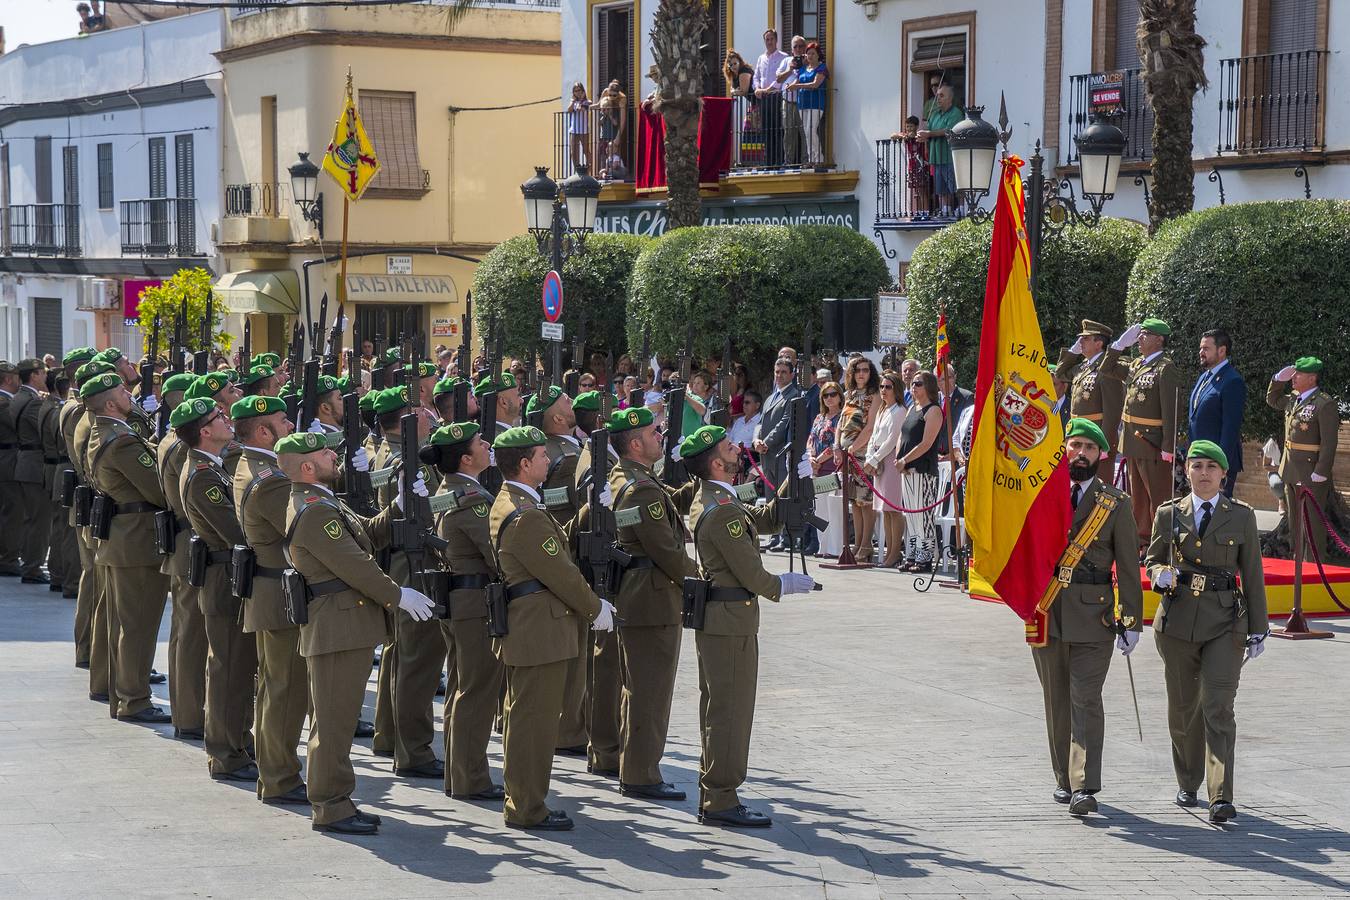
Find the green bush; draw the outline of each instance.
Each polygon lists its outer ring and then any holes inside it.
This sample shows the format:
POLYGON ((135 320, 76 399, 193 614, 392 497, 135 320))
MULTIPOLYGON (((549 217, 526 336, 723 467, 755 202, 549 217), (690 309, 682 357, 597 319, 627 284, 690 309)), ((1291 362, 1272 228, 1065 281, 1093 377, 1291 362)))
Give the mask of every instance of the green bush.
POLYGON ((1264 393, 1272 374, 1302 355, 1317 355, 1326 362, 1322 383, 1342 399, 1350 395, 1350 367, 1344 363, 1350 320, 1350 201, 1293 200, 1236 204, 1195 212, 1166 223, 1138 258, 1131 276, 1127 308, 1132 319, 1156 314, 1173 328, 1173 359, 1181 365, 1190 385, 1198 372, 1195 349, 1202 331, 1220 326, 1231 334, 1234 344, 1232 361, 1249 386, 1243 435, 1261 440, 1282 428, 1280 415, 1264 403, 1264 393))
MULTIPOLYGON (((573 340, 581 323, 585 321, 588 349, 612 350, 616 356, 624 352, 626 304, 630 275, 640 251, 652 239, 640 236, 602 233, 588 236, 584 253, 575 253, 563 264, 564 310, 561 321, 567 326, 566 340, 573 340)), ((539 344, 539 323, 543 320, 540 300, 542 284, 550 265, 546 257, 538 252, 534 237, 526 235, 509 239, 488 252, 476 269, 473 288, 475 327, 482 336, 493 313, 505 338, 505 353, 520 355, 539 344)))
MULTIPOLYGON (((1056 359, 1059 348, 1072 345, 1083 318, 1091 318, 1119 331, 1125 323, 1125 300, 1130 272, 1147 239, 1146 227, 1129 220, 1106 218, 1095 228, 1070 227, 1047 237, 1043 247, 1036 306, 1048 358, 1056 359)), ((962 385, 973 385, 976 373, 992 225, 966 221, 944 228, 917 246, 912 256, 907 277, 911 355, 930 365, 933 361, 935 329, 940 308, 945 304, 953 359, 962 385)))
POLYGON ((671 357, 684 344, 688 325, 693 323, 695 359, 721 358, 726 337, 731 337, 734 358, 747 364, 758 382, 766 379, 776 350, 787 343, 801 348, 809 325, 816 347, 822 340, 821 299, 828 297, 871 297, 892 279, 884 259, 871 241, 846 227, 822 225, 798 226, 739 225, 687 227, 669 232, 646 247, 635 264, 631 289, 628 347, 641 347, 644 329, 650 327, 652 352, 671 357))
POLYGON ((139 302, 137 323, 143 335, 143 353, 152 356, 167 356, 172 343, 174 325, 183 309, 183 301, 186 300, 186 320, 183 335, 186 351, 193 352, 203 349, 220 349, 228 352, 235 338, 227 332, 218 330, 225 313, 222 302, 217 297, 212 303, 210 328, 211 348, 200 347, 201 322, 206 314, 207 300, 213 291, 210 273, 204 268, 181 269, 158 286, 145 288, 139 302), (159 320, 157 347, 150 346, 155 330, 155 319, 159 320))

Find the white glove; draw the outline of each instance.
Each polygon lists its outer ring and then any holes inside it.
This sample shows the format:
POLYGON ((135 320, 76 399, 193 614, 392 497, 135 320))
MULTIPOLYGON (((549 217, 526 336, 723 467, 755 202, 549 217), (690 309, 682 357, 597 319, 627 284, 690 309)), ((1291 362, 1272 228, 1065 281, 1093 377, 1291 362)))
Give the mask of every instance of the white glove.
POLYGON ((1129 656, 1140 640, 1140 632, 1128 630, 1122 634, 1117 636, 1116 645, 1124 656, 1129 656))
POLYGON ((1162 568, 1152 582, 1155 589, 1161 589, 1165 590, 1174 587, 1176 583, 1176 570, 1172 568, 1162 568))
POLYGON ((670 459, 675 462, 679 462, 681 458, 680 450, 680 446, 677 444, 672 450, 670 454, 670 459))
POLYGON ((352 463, 355 470, 359 472, 368 472, 370 468, 370 463, 368 454, 364 447, 358 447, 352 457, 352 463))
POLYGON ((788 572, 778 575, 781 587, 780 594, 783 596, 801 593, 808 593, 815 587, 815 580, 803 573, 788 572))
POLYGON ((1080 335, 1073 345, 1069 349, 1070 354, 1081 356, 1084 349, 1083 344, 1084 338, 1080 335))
POLYGON ((1264 652, 1264 642, 1270 631, 1265 632, 1267 633, 1249 635, 1246 643, 1245 660, 1254 660, 1264 652))
POLYGON ((1132 346, 1136 343, 1142 330, 1141 325, 1135 324, 1130 326, 1111 344, 1111 348, 1118 351, 1122 351, 1132 346))
POLYGON ((410 587, 402 587, 398 607, 405 611, 416 621, 426 621, 431 617, 434 605, 430 598, 418 591, 410 587))
POLYGON ((1315 472, 1310 473, 1311 480, 1315 483, 1322 483, 1328 480, 1326 476, 1323 476, 1315 472))
POLYGON ((495 451, 490 448, 489 454, 489 458, 490 466, 494 467, 496 466, 495 459, 495 451))
POLYGON ((149 394, 141 398, 141 405, 143 410, 147 413, 155 413, 160 405, 158 398, 155 394, 149 394))
POLYGON ((599 497, 602 506, 608 508, 612 507, 613 501, 613 496, 609 482, 604 482, 601 487, 599 497))
POLYGON ((607 600, 601 598, 601 610, 592 623, 592 629, 596 631, 605 632, 612 632, 614 628, 614 611, 615 607, 607 600))
MULTIPOLYGON (((413 486, 414 493, 418 496, 423 497, 430 496, 424 479, 420 471, 414 481, 413 486)), ((396 497, 396 503, 401 511, 406 509, 405 502, 404 492, 402 488, 400 478, 400 488, 396 497)))
POLYGON ((812 476, 812 467, 808 455, 804 453, 797 466, 797 475, 802 478, 806 478, 812 476))
POLYGON ((1283 368, 1278 372, 1275 375, 1273 380, 1280 382, 1286 382, 1291 381, 1295 373, 1295 367, 1290 365, 1283 368))
POLYGON ((310 423, 307 429, 307 433, 323 434, 325 431, 321 422, 315 417, 310 423))

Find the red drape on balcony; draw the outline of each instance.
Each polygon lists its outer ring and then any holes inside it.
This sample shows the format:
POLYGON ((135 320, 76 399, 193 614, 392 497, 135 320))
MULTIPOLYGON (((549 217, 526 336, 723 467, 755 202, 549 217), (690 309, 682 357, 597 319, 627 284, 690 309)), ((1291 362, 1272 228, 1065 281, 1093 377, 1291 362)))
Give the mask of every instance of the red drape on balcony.
MULTIPOLYGON (((699 123, 698 139, 700 187, 707 189, 717 189, 719 182, 719 174, 730 169, 733 138, 732 127, 734 104, 731 98, 705 97, 699 123)), ((664 190, 667 184, 664 155, 665 123, 662 117, 641 106, 639 110, 639 120, 635 174, 637 192, 649 192, 664 190)))

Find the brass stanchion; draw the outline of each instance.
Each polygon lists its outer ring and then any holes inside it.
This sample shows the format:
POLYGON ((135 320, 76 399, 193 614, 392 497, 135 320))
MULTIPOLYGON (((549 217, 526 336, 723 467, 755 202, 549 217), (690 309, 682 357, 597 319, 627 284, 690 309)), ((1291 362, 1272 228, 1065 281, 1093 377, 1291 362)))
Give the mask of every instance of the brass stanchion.
MULTIPOLYGON (((844 451, 844 458, 841 473, 841 491, 845 533, 841 553, 836 563, 822 563, 819 568, 834 570, 848 570, 872 568, 872 563, 858 563, 851 545, 853 502, 853 490, 854 482, 851 469, 853 457, 850 451, 844 451)), ((867 535, 869 542, 871 536, 867 535)))
POLYGON ((1307 513, 1307 504, 1312 494, 1300 484, 1296 492, 1298 512, 1297 519, 1291 518, 1291 533, 1293 521, 1297 521, 1300 525, 1294 549, 1294 567, 1293 604, 1291 614, 1283 629, 1272 631, 1271 636, 1281 638, 1295 640, 1330 638, 1334 636, 1331 632, 1311 630, 1303 613, 1302 604, 1302 572, 1310 522, 1307 513))

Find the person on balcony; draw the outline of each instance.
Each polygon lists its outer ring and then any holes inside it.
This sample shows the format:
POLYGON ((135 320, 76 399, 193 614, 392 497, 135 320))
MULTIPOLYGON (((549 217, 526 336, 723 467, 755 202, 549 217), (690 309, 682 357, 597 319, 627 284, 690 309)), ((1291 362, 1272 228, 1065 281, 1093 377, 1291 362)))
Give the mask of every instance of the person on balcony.
POLYGON ((788 89, 798 80, 801 69, 805 66, 806 39, 796 34, 791 41, 791 56, 780 65, 776 78, 783 95, 781 130, 776 134, 766 128, 770 149, 770 164, 773 165, 773 142, 780 142, 778 164, 799 165, 801 158, 801 143, 802 135, 801 120, 796 95, 788 89))
POLYGON ((795 97, 800 122, 804 155, 803 163, 808 166, 822 165, 824 161, 822 128, 823 130, 828 70, 817 42, 811 42, 806 45, 803 66, 798 68, 796 80, 785 90, 795 97))
POLYGON ((729 49, 725 57, 723 72, 730 97, 746 99, 736 102, 740 113, 740 139, 736 142, 733 166, 740 166, 750 162, 762 161, 763 155, 763 141, 760 131, 761 118, 753 83, 755 69, 748 65, 735 49, 729 49))
POLYGON ((782 159, 781 131, 782 127, 782 88, 777 77, 780 67, 790 60, 790 55, 778 48, 778 33, 772 27, 763 32, 765 52, 759 56, 755 65, 751 86, 759 108, 761 152, 760 161, 770 165, 781 165, 782 159))
POLYGON ((592 104, 588 97, 584 84, 579 81, 574 83, 570 101, 566 109, 571 161, 574 170, 580 165, 589 165, 588 147, 590 108, 592 104))
POLYGON ((891 136, 891 140, 901 142, 901 147, 910 217, 919 220, 927 219, 929 215, 929 198, 931 187, 926 143, 918 139, 920 119, 916 116, 912 115, 906 118, 904 128, 891 136))
POLYGON ((600 140, 598 155, 603 167, 608 173, 609 180, 622 180, 626 173, 626 164, 622 157, 623 140, 627 124, 627 98, 616 78, 610 82, 602 92, 598 107, 601 111, 599 117, 600 140), (616 175, 616 169, 621 173, 616 175))
POLYGON ((963 117, 963 111, 954 104, 952 86, 943 84, 935 94, 936 108, 929 116, 922 129, 918 133, 918 138, 926 142, 933 177, 934 191, 937 197, 941 216, 951 216, 954 205, 955 185, 954 170, 948 135, 950 131, 963 117))

